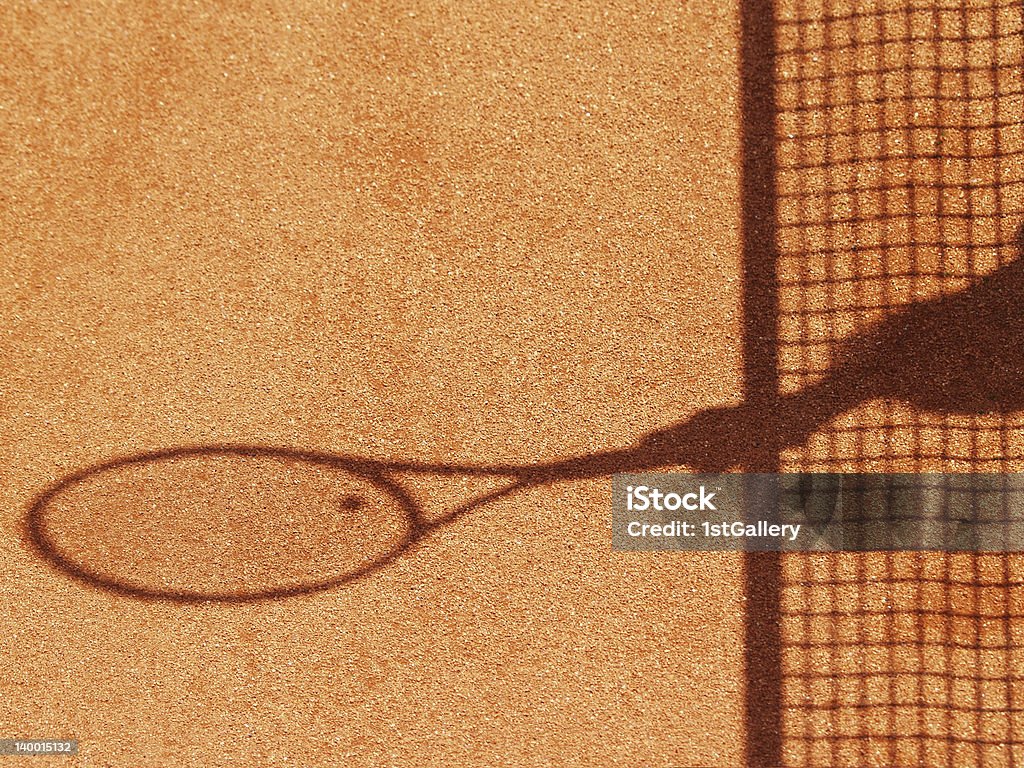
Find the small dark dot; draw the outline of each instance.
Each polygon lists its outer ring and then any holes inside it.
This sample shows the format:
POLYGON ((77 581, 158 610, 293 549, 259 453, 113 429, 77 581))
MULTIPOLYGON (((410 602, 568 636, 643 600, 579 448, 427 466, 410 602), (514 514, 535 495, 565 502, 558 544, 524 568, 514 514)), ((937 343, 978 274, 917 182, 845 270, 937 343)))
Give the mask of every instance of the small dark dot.
POLYGON ((338 503, 338 508, 344 511, 356 511, 363 508, 366 502, 360 495, 350 494, 341 498, 338 503))

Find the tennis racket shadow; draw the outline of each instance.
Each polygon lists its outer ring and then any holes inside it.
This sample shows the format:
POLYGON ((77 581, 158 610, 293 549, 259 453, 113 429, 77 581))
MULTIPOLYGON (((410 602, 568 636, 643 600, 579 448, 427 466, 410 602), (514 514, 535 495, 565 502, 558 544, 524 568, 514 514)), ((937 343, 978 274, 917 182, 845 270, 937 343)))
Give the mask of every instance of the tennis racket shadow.
POLYGON ((637 454, 632 448, 537 465, 496 464, 488 465, 378 460, 276 446, 244 444, 217 444, 168 448, 108 460, 69 474, 46 488, 30 502, 23 526, 23 537, 30 549, 59 571, 87 585, 132 598, 190 603, 213 601, 239 603, 295 597, 345 585, 374 574, 412 550, 423 538, 479 508, 540 484, 609 474, 637 465, 637 454), (409 482, 412 475, 436 482, 448 477, 460 480, 455 486, 485 485, 486 491, 466 493, 442 510, 427 510, 409 482))
POLYGON ((170 448, 121 457, 90 466, 60 479, 33 499, 24 520, 23 537, 31 549, 55 568, 82 583, 128 597, 184 603, 263 601, 314 593, 351 583, 377 572, 413 548, 421 539, 477 507, 519 490, 521 482, 514 469, 375 460, 285 447, 247 444, 216 444, 170 448), (466 499, 439 514, 429 515, 401 478, 410 474, 491 478, 502 485, 466 499))
POLYGON ((534 487, 660 466, 660 452, 633 447, 540 464, 468 464, 378 460, 277 446, 245 444, 217 444, 169 448, 116 458, 77 471, 48 486, 30 502, 23 526, 23 539, 35 553, 59 571, 85 584, 127 597, 184 603, 265 601, 315 593, 355 582, 378 572, 415 548, 423 539, 479 508, 534 487), (455 477, 457 486, 484 485, 487 490, 467 493, 443 510, 427 510, 409 481, 413 476, 431 482, 455 477))
MULTIPOLYGON (((646 434, 634 446, 539 464, 467 464, 377 460, 273 446, 227 444, 173 448, 109 460, 66 476, 31 500, 23 531, 29 547, 53 566, 81 582, 122 595, 154 600, 247 602, 292 597, 345 585, 374 574, 408 553, 428 535, 493 502, 539 486, 673 466, 687 466, 698 472, 721 472, 758 465, 763 456, 801 445, 837 415, 874 398, 900 399, 924 410, 946 413, 1006 413, 1024 409, 1024 259, 1019 258, 959 292, 906 306, 843 345, 822 380, 795 393, 779 396, 771 407, 748 404, 705 410, 680 423, 646 434), (467 498, 440 515, 429 515, 401 479, 411 474, 489 479, 495 487, 467 498)), ((1024 226, 1018 233, 1018 249, 1024 252, 1024 226)))

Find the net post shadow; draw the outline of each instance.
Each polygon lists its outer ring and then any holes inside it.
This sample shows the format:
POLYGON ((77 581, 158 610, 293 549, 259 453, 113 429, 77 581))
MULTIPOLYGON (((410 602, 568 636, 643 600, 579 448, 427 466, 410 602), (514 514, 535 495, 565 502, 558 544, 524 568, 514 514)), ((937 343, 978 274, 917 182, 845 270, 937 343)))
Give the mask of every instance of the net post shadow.
MULTIPOLYGON (((777 109, 774 87, 775 40, 773 0, 740 0, 741 19, 742 203, 744 403, 759 411, 772 409, 779 396, 778 349, 777 220, 775 136, 777 109)), ((782 764, 782 660, 780 600, 782 579, 780 554, 772 552, 745 553, 744 558, 744 678, 745 764, 751 768, 765 768, 782 764)), ((769 440, 751 457, 744 469, 753 472, 777 472, 780 457, 769 440)))

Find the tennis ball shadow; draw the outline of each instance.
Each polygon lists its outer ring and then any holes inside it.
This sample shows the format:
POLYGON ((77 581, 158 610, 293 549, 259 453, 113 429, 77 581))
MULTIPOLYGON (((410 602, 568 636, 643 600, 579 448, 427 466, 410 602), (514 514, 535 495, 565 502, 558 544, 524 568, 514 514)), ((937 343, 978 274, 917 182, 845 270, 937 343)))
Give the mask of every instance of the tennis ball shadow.
POLYGON ((29 543, 53 565, 84 582, 135 597, 194 602, 212 600, 241 602, 297 595, 337 586, 373 572, 398 556, 418 538, 422 529, 414 502, 375 463, 327 455, 252 446, 217 446, 140 454, 94 466, 63 479, 35 499, 25 522, 29 543))

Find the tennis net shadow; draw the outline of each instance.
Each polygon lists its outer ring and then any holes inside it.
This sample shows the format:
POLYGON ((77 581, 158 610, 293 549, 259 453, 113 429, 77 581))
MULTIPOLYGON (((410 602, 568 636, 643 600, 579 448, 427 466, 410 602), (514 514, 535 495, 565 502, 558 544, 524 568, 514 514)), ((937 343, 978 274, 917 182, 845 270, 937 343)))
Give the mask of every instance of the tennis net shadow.
MULTIPOLYGON (((1021 387, 987 406, 957 384, 959 356, 977 367, 1007 364, 985 346, 1012 343, 1014 338, 971 338, 968 324, 952 335, 911 326, 918 306, 944 307, 944 298, 983 289, 1019 259, 1024 205, 1024 7, 1015 0, 874 0, 743 0, 743 32, 746 399, 763 407, 828 382, 853 340, 872 341, 872 329, 908 317, 901 344, 890 345, 892 384, 830 418, 799 445, 781 444, 748 462, 746 470, 807 472, 1010 473, 1024 471, 1024 416, 1013 407, 1021 387)), ((1002 766, 1024 764, 1024 557, 967 551, 747 555, 747 761, 750 766, 1002 766)), ((1013 303, 1013 290, 987 298, 1013 303)), ((995 305, 990 313, 1020 311, 995 305)), ((937 488, 944 499, 956 490, 937 488)))

